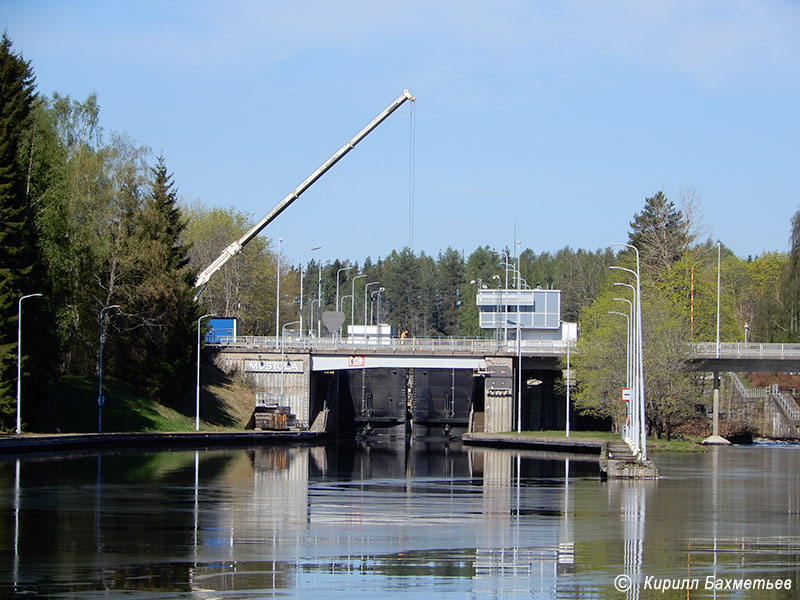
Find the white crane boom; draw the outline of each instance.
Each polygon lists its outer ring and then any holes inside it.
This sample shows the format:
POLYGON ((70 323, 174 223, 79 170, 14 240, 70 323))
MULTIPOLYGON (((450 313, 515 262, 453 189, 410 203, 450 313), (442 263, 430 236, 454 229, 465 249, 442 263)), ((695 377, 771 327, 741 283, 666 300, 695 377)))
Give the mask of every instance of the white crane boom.
POLYGON ((196 297, 197 298, 214 273, 220 269, 233 257, 240 253, 245 245, 259 233, 295 200, 351 150, 365 137, 379 125, 407 100, 414 102, 415 98, 406 90, 356 135, 343 146, 290 193, 285 196, 274 208, 253 227, 240 238, 225 248, 219 257, 197 276, 194 287, 200 287, 196 297))

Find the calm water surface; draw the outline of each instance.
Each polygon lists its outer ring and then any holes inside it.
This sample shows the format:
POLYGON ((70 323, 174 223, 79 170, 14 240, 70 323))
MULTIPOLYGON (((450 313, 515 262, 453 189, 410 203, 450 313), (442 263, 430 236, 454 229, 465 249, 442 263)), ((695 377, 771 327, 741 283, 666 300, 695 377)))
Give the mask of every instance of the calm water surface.
POLYGON ((704 454, 654 456, 663 477, 657 482, 601 481, 596 458, 462 447, 414 441, 409 447, 385 444, 157 452, 129 452, 0 458, 0 597, 41 596, 68 598, 485 598, 800 598, 800 446, 782 445, 712 449, 704 454), (790 583, 791 590, 705 590, 707 576, 721 586, 746 580, 790 583), (664 591, 653 587, 682 583, 698 589, 664 591))

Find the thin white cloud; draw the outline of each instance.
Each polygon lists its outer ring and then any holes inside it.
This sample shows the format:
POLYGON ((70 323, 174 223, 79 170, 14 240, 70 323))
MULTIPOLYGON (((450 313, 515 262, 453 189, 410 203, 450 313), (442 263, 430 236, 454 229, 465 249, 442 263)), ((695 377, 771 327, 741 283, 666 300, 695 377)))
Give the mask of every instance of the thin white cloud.
POLYGON ((51 52, 63 52, 65 47, 82 60, 111 60, 122 66, 194 73, 222 70, 244 73, 268 69, 306 54, 321 53, 349 58, 405 56, 411 72, 442 71, 446 68, 468 80, 471 71, 489 68, 552 72, 634 68, 689 78, 702 86, 727 88, 751 85, 794 85, 800 73, 800 3, 789 0, 564 0, 557 2, 510 0, 496 3, 476 0, 408 0, 400 4, 362 0, 281 2, 253 0, 222 2, 208 0, 186 2, 80 3, 37 14, 36 30, 41 38, 51 38, 51 52))

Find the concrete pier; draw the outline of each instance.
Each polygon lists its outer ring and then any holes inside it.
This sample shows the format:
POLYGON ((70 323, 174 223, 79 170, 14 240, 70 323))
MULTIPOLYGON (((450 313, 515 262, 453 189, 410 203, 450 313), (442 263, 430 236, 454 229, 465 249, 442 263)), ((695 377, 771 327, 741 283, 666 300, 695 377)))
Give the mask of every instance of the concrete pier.
POLYGON ((597 454, 601 473, 606 477, 614 479, 658 479, 658 470, 651 461, 642 461, 634 457, 627 444, 622 441, 611 441, 591 439, 561 437, 557 438, 507 433, 471 433, 462 436, 463 444, 506 448, 521 448, 534 450, 569 453, 597 454))

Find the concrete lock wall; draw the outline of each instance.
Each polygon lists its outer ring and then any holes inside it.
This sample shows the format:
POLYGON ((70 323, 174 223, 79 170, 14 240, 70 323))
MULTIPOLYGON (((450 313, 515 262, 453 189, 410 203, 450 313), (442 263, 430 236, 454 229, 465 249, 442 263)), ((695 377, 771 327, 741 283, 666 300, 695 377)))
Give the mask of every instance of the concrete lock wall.
POLYGON ((217 365, 228 374, 235 374, 251 385, 254 391, 253 404, 254 408, 256 394, 272 400, 276 400, 283 406, 289 407, 290 413, 294 414, 299 427, 307 429, 310 425, 310 401, 311 397, 310 382, 310 362, 308 353, 287 353, 282 356, 280 353, 256 352, 231 353, 227 352, 218 356, 217 365), (281 401, 281 389, 283 389, 283 396, 281 401))
POLYGON ((513 370, 513 359, 502 357, 486 357, 487 369, 490 373, 484 393, 485 427, 484 432, 502 432, 514 430, 513 423, 514 412, 512 376, 513 370), (492 380, 496 380, 497 385, 492 384, 492 380))

